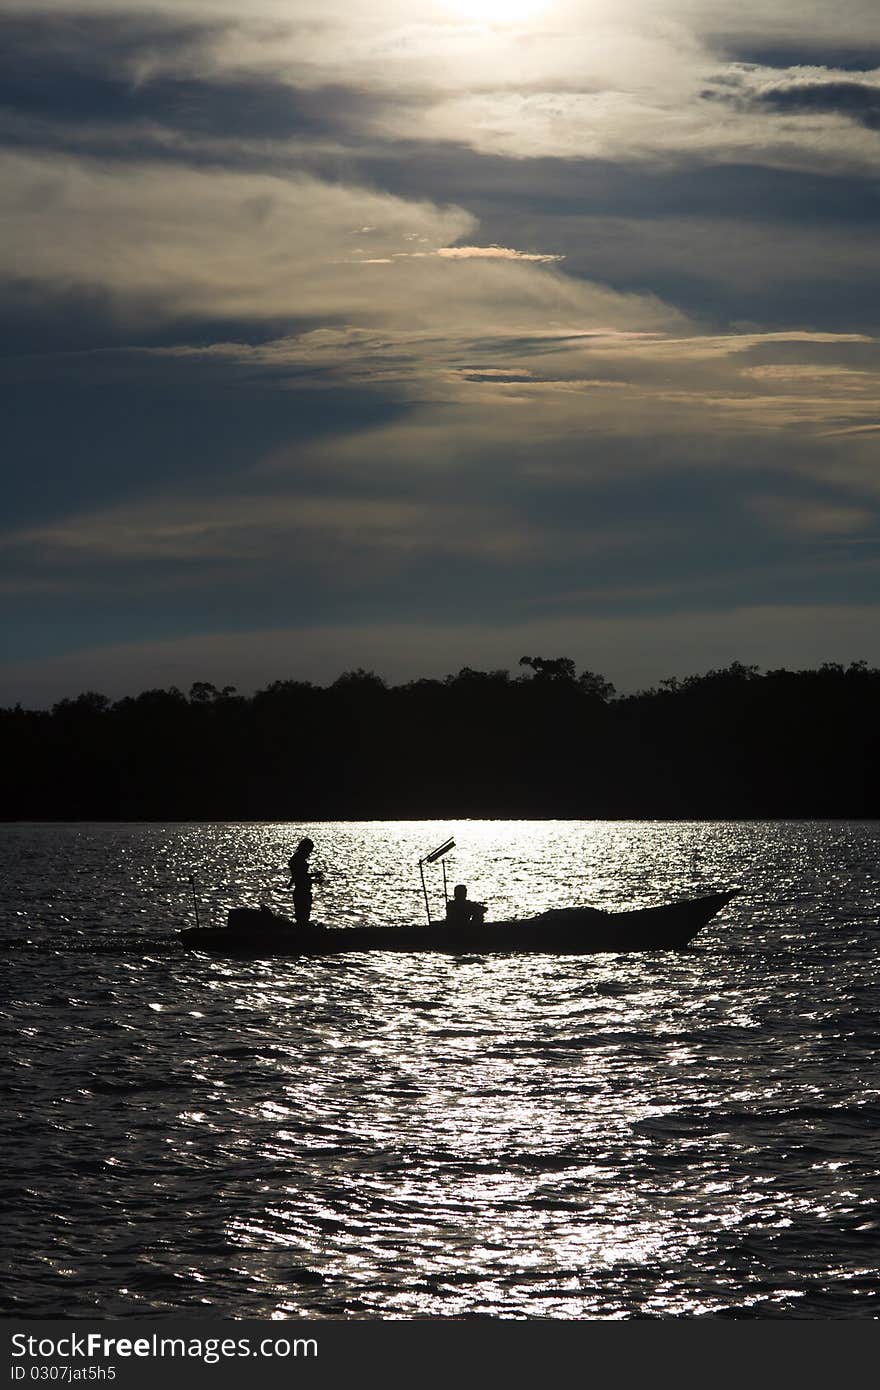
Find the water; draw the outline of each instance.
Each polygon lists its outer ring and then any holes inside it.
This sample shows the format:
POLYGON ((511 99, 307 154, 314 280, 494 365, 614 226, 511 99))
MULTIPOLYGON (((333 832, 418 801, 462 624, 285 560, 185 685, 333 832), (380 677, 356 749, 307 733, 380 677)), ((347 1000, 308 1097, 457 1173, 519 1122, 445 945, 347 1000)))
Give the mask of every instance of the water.
POLYGON ((5 1126, 5 1314, 378 1317, 625 1318, 635 1316, 880 1316, 880 1193, 877 946, 880 890, 879 823, 405 822, 319 825, 27 825, 1 828, 4 938, 3 1049, 11 1074, 5 1126), (311 833, 328 880, 314 914, 329 921, 420 921, 423 909, 415 861, 452 832, 459 842, 449 869, 501 918, 584 901, 614 909, 739 884, 744 893, 682 953, 557 958, 363 954, 309 960, 225 961, 183 952, 173 932, 193 920, 188 875, 198 874, 203 922, 232 902, 284 901, 285 863, 300 834, 311 833))

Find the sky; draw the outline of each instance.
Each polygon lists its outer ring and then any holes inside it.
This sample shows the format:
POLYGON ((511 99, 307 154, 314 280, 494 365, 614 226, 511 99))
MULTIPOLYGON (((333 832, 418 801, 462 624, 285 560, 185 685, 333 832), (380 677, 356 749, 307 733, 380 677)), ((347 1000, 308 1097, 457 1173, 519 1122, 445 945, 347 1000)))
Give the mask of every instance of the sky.
POLYGON ((327 681, 360 665, 394 682, 473 667, 515 669, 522 654, 566 655, 627 691, 738 660, 767 668, 880 659, 880 236, 880 14, 871 0, 279 0, 0 0, 0 384, 4 445, 0 588, 5 611, 0 704, 43 705, 90 688, 113 696, 202 679, 248 692, 278 678, 327 681))

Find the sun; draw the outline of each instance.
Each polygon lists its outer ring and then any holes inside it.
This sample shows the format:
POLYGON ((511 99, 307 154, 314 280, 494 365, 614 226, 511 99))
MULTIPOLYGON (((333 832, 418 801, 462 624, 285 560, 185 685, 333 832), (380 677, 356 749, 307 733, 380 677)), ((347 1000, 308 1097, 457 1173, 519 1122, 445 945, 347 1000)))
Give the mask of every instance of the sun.
POLYGON ((448 7, 466 19, 474 22, 496 25, 520 23, 536 16, 546 7, 546 0, 446 0, 448 7))

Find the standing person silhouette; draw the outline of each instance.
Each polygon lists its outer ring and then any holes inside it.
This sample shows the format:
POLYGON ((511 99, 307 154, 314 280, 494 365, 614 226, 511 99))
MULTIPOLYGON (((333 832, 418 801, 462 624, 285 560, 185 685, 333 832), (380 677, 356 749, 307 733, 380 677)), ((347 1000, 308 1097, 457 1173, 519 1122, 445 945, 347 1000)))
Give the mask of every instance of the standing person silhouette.
POLYGON ((287 886, 293 889, 294 918, 297 925, 305 926, 309 922, 312 904, 312 883, 321 883, 324 877, 320 872, 312 873, 309 869, 308 860, 314 848, 313 840, 304 837, 300 842, 289 862, 290 879, 287 886))

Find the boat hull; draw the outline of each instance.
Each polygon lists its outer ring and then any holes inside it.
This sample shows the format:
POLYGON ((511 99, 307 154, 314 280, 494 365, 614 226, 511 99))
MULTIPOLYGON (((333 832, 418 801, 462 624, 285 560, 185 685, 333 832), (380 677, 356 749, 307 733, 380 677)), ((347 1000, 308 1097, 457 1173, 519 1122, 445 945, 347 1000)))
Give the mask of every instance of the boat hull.
POLYGON ((187 928, 180 933, 184 946, 209 953, 252 957, 324 955, 364 951, 440 952, 454 954, 544 953, 563 954, 682 949, 737 894, 734 890, 670 904, 620 912, 604 912, 589 908, 558 909, 532 918, 480 924, 450 924, 335 927, 312 925, 301 927, 264 909, 233 908, 226 928, 187 928))

